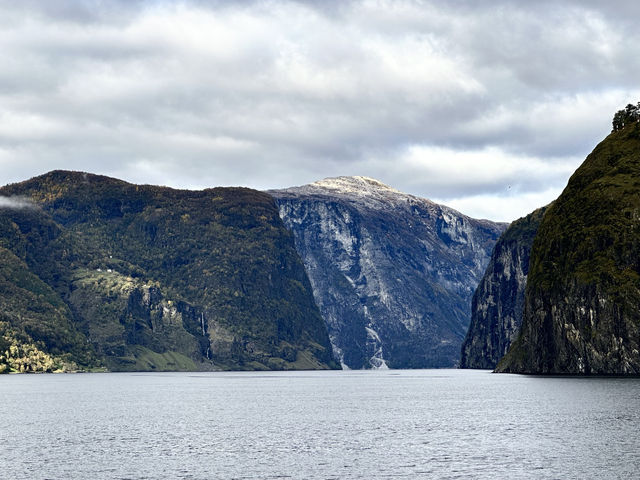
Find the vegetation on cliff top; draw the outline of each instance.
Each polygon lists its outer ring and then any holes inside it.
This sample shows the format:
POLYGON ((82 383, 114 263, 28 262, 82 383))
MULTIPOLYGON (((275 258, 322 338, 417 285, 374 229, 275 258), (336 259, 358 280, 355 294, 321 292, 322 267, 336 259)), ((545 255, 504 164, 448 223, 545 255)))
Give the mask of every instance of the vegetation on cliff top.
POLYGON ((613 132, 619 131, 629 125, 640 122, 640 101, 637 105, 629 104, 623 109, 616 112, 613 118, 612 124, 613 128, 613 132))

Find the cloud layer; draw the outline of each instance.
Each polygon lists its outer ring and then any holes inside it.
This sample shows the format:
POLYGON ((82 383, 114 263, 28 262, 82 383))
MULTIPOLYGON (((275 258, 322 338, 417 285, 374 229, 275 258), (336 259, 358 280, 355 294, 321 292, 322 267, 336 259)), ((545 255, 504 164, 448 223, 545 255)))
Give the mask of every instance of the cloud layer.
POLYGON ((20 197, 12 197, 0 196, 0 209, 17 209, 36 208, 36 205, 28 199, 20 197))
POLYGON ((640 101, 640 58, 632 52, 640 34, 634 22, 640 11, 634 2, 541 2, 381 1, 340 2, 264 1, 245 2, 151 1, 94 2, 0 2, 0 166, 5 184, 59 168, 97 172, 139 183, 157 183, 190 189, 235 184, 267 189, 307 183, 327 176, 358 175, 372 176, 401 190, 438 200, 471 215, 510 221, 554 199, 589 151, 609 132, 612 113, 627 103, 640 101))

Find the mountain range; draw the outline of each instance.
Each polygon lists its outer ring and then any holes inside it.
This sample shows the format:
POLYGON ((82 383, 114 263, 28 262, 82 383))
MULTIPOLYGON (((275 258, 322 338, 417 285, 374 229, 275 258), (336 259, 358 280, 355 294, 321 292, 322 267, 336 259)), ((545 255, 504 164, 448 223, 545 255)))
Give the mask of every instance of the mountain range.
POLYGON ((399 191, 368 177, 335 177, 302 186, 264 192, 243 188, 214 188, 194 192, 132 183, 82 172, 57 171, 0 188, 0 371, 141 370, 222 370, 350 368, 416 368, 443 367, 494 368, 499 372, 595 375, 640 375, 640 123, 633 121, 618 127, 587 157, 556 201, 509 225, 470 218, 446 206, 399 191))
POLYGON ((218 188, 190 191, 127 183, 116 179, 80 172, 55 171, 0 190, 0 371, 113 370, 309 369, 320 368, 402 368, 454 366, 470 319, 469 299, 487 264, 493 245, 506 225, 467 217, 452 209, 399 191, 365 177, 340 177, 301 187, 266 193, 244 188, 218 188))

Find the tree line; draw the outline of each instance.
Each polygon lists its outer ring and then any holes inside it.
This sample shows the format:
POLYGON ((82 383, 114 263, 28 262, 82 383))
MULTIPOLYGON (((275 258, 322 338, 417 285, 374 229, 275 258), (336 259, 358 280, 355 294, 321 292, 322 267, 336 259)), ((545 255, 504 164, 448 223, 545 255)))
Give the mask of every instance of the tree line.
POLYGON ((618 131, 622 129, 626 126, 630 124, 635 123, 640 121, 640 102, 636 105, 628 104, 624 109, 617 111, 614 115, 612 125, 613 123, 613 132, 618 131))

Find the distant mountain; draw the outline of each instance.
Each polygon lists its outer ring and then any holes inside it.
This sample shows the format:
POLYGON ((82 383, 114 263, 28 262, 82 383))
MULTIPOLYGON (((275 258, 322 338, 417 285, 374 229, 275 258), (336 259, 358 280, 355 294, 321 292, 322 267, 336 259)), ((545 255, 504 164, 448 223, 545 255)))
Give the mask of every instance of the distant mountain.
POLYGON ((519 337, 496 369, 503 372, 554 374, 640 374, 640 124, 634 121, 620 127, 596 147, 574 174, 559 198, 547 209, 532 246, 522 328, 519 337))
POLYGON ((279 217, 276 205, 270 195, 244 188, 217 188, 200 191, 183 191, 160 187, 134 185, 111 178, 76 172, 57 171, 20 183, 0 188, 0 370, 49 370, 103 367, 113 370, 272 369, 335 368, 327 331, 312 295, 309 281, 290 235, 279 217))
POLYGON ((398 368, 451 367, 458 363, 461 344, 469 325, 471 297, 484 271, 495 242, 507 225, 484 220, 475 220, 445 206, 395 190, 373 179, 362 177, 339 177, 327 179, 309 185, 268 192, 277 199, 282 219, 294 235, 297 249, 303 260, 312 285, 314 296, 326 323, 335 355, 347 368, 398 368))
POLYGON ((514 221, 502 235, 496 244, 486 271, 472 299, 471 312, 471 323, 462 347, 460 368, 494 369, 499 361, 506 353, 518 334, 521 326, 531 247, 546 208, 543 207, 520 219, 514 221))

